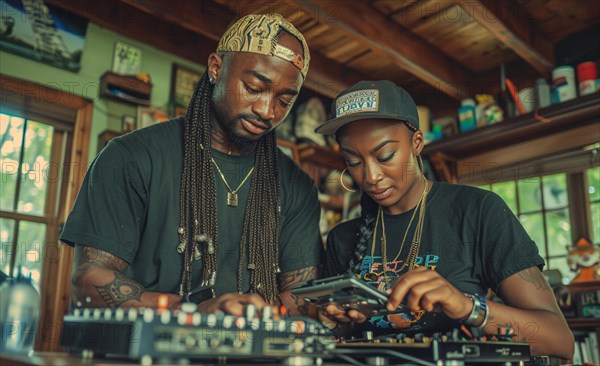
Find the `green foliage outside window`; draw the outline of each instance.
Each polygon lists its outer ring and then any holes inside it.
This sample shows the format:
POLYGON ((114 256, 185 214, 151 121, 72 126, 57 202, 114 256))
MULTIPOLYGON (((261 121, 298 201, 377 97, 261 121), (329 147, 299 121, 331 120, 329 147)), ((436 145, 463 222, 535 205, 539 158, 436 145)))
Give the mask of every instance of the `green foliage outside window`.
POLYGON ((510 181, 495 183, 483 188, 487 188, 498 194, 507 204, 520 221, 527 232, 538 247, 540 254, 546 261, 546 269, 560 269, 567 282, 572 276, 566 261, 567 247, 571 245, 571 227, 568 207, 569 203, 566 174, 562 173, 540 177, 533 177, 517 181, 510 181))
MULTIPOLYGON (((54 130, 52 126, 38 122, 4 114, 0 114, 0 153, 1 173, 0 211, 6 213, 25 214, 42 218, 45 216, 45 209, 50 179, 60 179, 57 169, 51 170, 52 166, 50 162, 54 130)), ((41 277, 43 248, 46 238, 46 224, 21 219, 15 220, 3 216, 0 220, 0 269, 8 274, 14 275, 17 265, 22 264, 24 275, 31 275, 34 285, 38 286, 41 277), (13 262, 15 267, 10 268, 13 262)))
POLYGON ((491 186, 491 190, 497 194, 506 202, 509 207, 513 212, 517 212, 516 192, 514 188, 514 182, 510 181, 505 182, 497 183, 491 186))
POLYGON ((600 243, 600 167, 595 167, 587 170, 587 181, 588 185, 587 190, 590 204, 591 212, 592 235, 591 239, 593 243, 600 243))

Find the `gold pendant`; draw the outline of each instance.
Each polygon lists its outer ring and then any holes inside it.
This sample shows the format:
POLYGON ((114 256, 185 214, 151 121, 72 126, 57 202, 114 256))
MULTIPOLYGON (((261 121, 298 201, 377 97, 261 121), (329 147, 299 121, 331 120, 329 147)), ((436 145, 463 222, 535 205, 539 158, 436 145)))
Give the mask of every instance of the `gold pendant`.
POLYGON ((238 197, 237 193, 233 192, 228 192, 227 195, 227 205, 231 207, 237 207, 238 205, 238 197))

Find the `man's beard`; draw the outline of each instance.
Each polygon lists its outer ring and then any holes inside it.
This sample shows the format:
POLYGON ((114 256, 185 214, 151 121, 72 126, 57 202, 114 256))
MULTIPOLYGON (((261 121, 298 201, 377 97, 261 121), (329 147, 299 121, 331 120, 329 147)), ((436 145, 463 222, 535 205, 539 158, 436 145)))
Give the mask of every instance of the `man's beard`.
POLYGON ((243 145, 251 145, 258 142, 261 138, 271 131, 272 131, 272 124, 268 121, 266 121, 257 116, 252 115, 248 114, 239 114, 223 126, 230 140, 236 144, 243 145), (261 135, 254 138, 243 135, 239 133, 238 129, 242 129, 241 125, 241 119, 244 119, 258 121, 267 126, 266 133, 261 135))
POLYGON ((257 142, 262 136, 258 137, 255 139, 250 138, 239 133, 236 127, 237 126, 236 122, 241 118, 237 117, 231 121, 224 126, 225 131, 232 142, 238 145, 247 145, 245 146, 251 145, 257 142))

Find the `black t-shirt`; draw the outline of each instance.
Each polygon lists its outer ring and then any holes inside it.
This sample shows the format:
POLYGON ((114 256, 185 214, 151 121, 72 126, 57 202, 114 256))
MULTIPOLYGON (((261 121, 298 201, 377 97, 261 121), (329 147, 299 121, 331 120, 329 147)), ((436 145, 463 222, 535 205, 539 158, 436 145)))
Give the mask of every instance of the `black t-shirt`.
MULTIPOLYGON (((106 146, 95 160, 87 173, 76 201, 59 239, 70 245, 84 245, 102 250, 117 256, 129 264, 126 275, 142 284, 147 290, 177 294, 181 278, 183 257, 176 249, 179 243, 178 231, 180 216, 180 185, 183 163, 183 118, 179 118, 115 138, 106 146)), ((282 272, 318 265, 322 248, 319 230, 320 207, 315 186, 310 177, 278 149, 281 200, 279 266, 282 272)), ((239 207, 230 207, 226 205, 227 189, 215 167, 218 218, 217 267, 217 293, 236 292, 240 241, 245 209, 252 178, 248 179, 238 191, 239 207)), ((232 189, 236 189, 254 164, 254 155, 241 156, 229 156, 213 150, 213 157, 232 189)), ((199 284, 203 260, 193 261, 193 284, 199 284)), ((242 288, 245 292, 249 289, 249 275, 246 271, 242 288)))
MULTIPOLYGON (((488 288, 497 292, 501 282, 512 274, 533 266, 543 267, 544 261, 539 255, 537 247, 520 223, 501 198, 494 193, 474 187, 434 182, 427 198, 423 231, 417 264, 436 271, 461 291, 486 295, 488 288)), ((324 276, 332 276, 346 272, 354 254, 360 217, 337 225, 328 235, 324 276)), ((356 331, 372 330, 379 334, 401 331, 391 328, 391 322, 407 326, 401 330, 409 332, 447 329, 456 326, 456 322, 439 313, 421 313, 389 315, 394 319, 384 316, 374 316, 361 326, 357 326, 356 331)), ((388 260, 387 275, 392 285, 399 274, 404 273, 406 269, 400 270, 409 251, 417 221, 418 213, 413 222, 398 260, 394 261, 414 209, 398 215, 384 215, 387 241, 387 254, 388 260)), ((362 262, 358 277, 384 291, 386 287, 381 255, 381 224, 378 229, 375 252, 371 255, 372 238, 368 240, 369 245, 362 262)))

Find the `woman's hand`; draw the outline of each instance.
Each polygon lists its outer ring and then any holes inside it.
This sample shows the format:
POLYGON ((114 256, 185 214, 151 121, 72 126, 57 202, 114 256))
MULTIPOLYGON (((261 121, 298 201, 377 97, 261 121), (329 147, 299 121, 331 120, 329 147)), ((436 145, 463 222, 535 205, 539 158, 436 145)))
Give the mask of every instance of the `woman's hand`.
POLYGON ((330 304, 323 308, 321 315, 327 318, 325 320, 320 316, 321 321, 328 326, 327 320, 330 322, 343 323, 347 323, 351 322, 362 323, 367 320, 367 317, 362 313, 355 309, 345 310, 333 304, 330 304))
POLYGON ((406 299, 406 306, 412 311, 424 310, 428 312, 438 311, 442 311, 449 317, 453 319, 465 319, 471 313, 473 306, 473 301, 452 285, 448 281, 435 271, 427 269, 424 267, 418 267, 399 277, 392 289, 388 290, 389 299, 387 305, 387 309, 391 311, 397 308, 405 297, 406 299))

